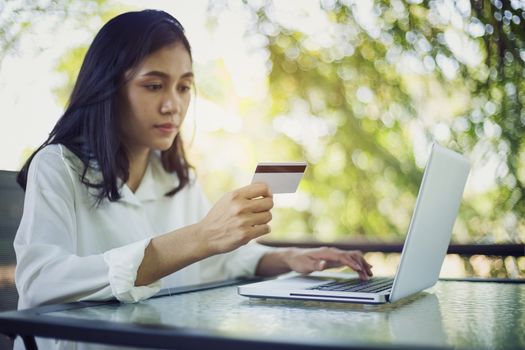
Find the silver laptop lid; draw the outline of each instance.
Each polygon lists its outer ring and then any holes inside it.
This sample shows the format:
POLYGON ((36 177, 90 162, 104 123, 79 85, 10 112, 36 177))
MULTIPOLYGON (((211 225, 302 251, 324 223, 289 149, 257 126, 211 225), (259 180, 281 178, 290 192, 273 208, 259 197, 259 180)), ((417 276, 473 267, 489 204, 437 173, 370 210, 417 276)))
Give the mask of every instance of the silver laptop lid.
POLYGON ((427 163, 404 245, 399 266, 396 274, 389 301, 393 302, 434 285, 438 280, 440 271, 449 243, 470 167, 468 160, 463 156, 434 143, 429 159, 427 163))

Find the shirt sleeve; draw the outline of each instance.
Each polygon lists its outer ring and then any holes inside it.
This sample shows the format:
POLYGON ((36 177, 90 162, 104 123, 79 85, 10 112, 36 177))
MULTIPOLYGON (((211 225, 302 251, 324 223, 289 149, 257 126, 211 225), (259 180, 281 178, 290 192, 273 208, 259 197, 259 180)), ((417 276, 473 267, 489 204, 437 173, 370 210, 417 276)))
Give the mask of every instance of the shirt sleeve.
POLYGON ((149 297, 160 289, 160 283, 144 287, 133 287, 136 273, 149 240, 114 249, 107 252, 85 256, 78 256, 77 244, 75 208, 75 187, 69 169, 63 160, 59 150, 44 149, 35 156, 29 170, 22 219, 14 241, 14 246, 17 258, 17 265, 15 274, 16 284, 20 298, 19 309, 45 304, 87 300, 105 300, 115 298, 124 301, 135 301, 149 297))
POLYGON ((161 286, 161 279, 148 285, 136 287, 134 286, 138 269, 143 259, 145 250, 152 238, 143 240, 114 249, 104 253, 104 259, 109 268, 108 274, 109 282, 112 293, 119 301, 129 303, 137 302, 149 298, 160 290, 161 286))
POLYGON ((232 278, 254 276, 259 262, 263 255, 276 249, 262 245, 253 240, 251 242, 230 252, 213 256, 202 261, 201 276, 203 282, 208 282, 232 278))

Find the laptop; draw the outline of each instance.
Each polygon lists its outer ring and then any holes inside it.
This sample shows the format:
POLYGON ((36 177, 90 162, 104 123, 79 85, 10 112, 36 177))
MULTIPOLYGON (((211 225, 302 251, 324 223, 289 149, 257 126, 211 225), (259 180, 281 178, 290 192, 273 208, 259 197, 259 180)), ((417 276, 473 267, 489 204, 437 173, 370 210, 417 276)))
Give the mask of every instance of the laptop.
POLYGON ((442 264, 444 260, 470 168, 469 162, 464 156, 434 143, 425 169, 397 271, 394 278, 374 277, 364 283, 357 278, 339 278, 323 274, 300 275, 287 278, 280 278, 238 286, 238 293, 243 296, 265 298, 278 298, 379 304, 389 302, 394 302, 430 287, 437 282, 442 264))

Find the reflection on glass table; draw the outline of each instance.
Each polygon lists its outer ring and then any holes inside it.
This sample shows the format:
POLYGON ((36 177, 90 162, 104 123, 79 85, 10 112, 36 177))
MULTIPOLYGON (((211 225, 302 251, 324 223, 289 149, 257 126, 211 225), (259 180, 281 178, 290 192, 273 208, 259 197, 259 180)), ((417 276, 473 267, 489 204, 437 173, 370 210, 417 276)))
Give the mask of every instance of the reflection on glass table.
POLYGON ((116 303, 47 313, 51 317, 67 321, 72 319, 140 325, 154 328, 160 325, 169 329, 191 331, 196 337, 213 335, 233 340, 250 340, 283 344, 312 344, 353 347, 363 345, 375 347, 422 347, 489 348, 525 347, 525 284, 441 281, 436 286, 426 291, 393 304, 376 305, 269 299, 250 299, 237 295, 235 286, 231 286, 191 293, 155 298, 136 304, 121 305, 116 303))

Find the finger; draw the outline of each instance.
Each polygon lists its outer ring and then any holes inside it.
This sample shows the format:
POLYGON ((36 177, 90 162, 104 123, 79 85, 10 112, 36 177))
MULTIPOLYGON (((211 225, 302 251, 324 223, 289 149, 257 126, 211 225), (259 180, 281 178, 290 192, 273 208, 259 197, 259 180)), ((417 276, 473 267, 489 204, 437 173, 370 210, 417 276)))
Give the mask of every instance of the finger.
POLYGON ((362 257, 362 261, 368 276, 373 276, 373 273, 371 269, 372 267, 372 265, 367 262, 364 257, 362 257))
POLYGON ((248 201, 245 212, 253 212, 255 213, 260 212, 267 211, 273 208, 274 204, 273 199, 272 197, 266 197, 264 198, 259 198, 253 199, 248 201))
POLYGON ((364 259, 360 253, 358 254, 360 255, 351 255, 351 259, 357 264, 361 267, 357 271, 360 279, 365 281, 369 279, 369 275, 370 277, 372 275, 368 273, 367 268, 368 268, 364 263, 364 259))
POLYGON ((310 255, 318 259, 323 259, 329 261, 331 265, 335 265, 340 264, 337 266, 352 264, 351 267, 355 269, 359 268, 362 269, 362 267, 359 262, 351 258, 352 255, 345 251, 335 248, 326 247, 322 247, 313 251, 312 251, 310 255), (351 261, 348 260, 351 259, 351 261))
POLYGON ((247 233, 251 240, 269 233, 271 232, 271 228, 270 225, 266 224, 261 224, 263 225, 257 225, 250 227, 247 231, 247 233))
POLYGON ((340 250, 336 248, 325 247, 321 247, 311 251, 307 254, 311 257, 317 260, 327 260, 327 267, 337 267, 342 265, 346 265, 358 273, 360 279, 364 280, 368 280, 368 274, 364 265, 364 261, 362 258, 362 253, 358 251, 346 251, 340 250))
POLYGON ((341 260, 341 256, 345 253, 344 252, 336 248, 324 247, 319 247, 321 248, 316 248, 309 250, 307 250, 307 254, 312 257, 316 259, 322 259, 334 261, 338 261, 341 260))
POLYGON ((233 191, 238 194, 243 198, 247 199, 251 199, 259 197, 272 197, 272 194, 267 184, 265 183, 260 182, 251 184, 233 191))
POLYGON ((357 262, 361 267, 363 271, 366 271, 368 266, 361 251, 350 251, 346 253, 348 254, 347 255, 357 262))
POLYGON ((367 275, 371 277, 372 275, 373 277, 372 266, 372 265, 368 263, 364 257, 364 256, 361 255, 360 257, 361 263, 364 269, 364 273, 365 271, 367 275))
POLYGON ((243 218, 242 226, 254 226, 259 225, 266 224, 272 220, 272 216, 271 212, 267 211, 264 212, 256 213, 245 214, 243 218))
POLYGON ((321 271, 327 268, 327 261, 322 259, 315 262, 315 266, 314 266, 316 271, 321 271))
POLYGON ((363 270, 362 266, 354 259, 351 257, 346 257, 348 263, 347 267, 348 266, 354 270, 358 275, 360 280, 368 280, 368 276, 365 270, 363 270))
POLYGON ((334 268, 342 266, 348 266, 355 270, 360 266, 354 261, 345 256, 346 252, 340 250, 335 248, 321 247, 322 248, 317 248, 308 252, 307 255, 316 260, 322 260, 326 261, 325 268, 334 268))
POLYGON ((360 268, 359 270, 363 272, 364 273, 366 273, 366 268, 364 263, 363 262, 362 256, 360 252, 348 252, 350 253, 346 255, 357 264, 358 264, 360 268))
POLYGON ((347 265, 358 273, 360 279, 363 280, 367 280, 370 275, 367 270, 367 265, 366 267, 364 263, 365 261, 360 252, 353 251, 351 252, 346 252, 346 253, 344 258, 347 263, 347 265))
POLYGON ((360 264, 350 257, 346 256, 345 256, 343 260, 345 262, 345 266, 346 265, 355 271, 359 274, 363 273, 363 270, 360 264))
POLYGON ((372 265, 371 265, 365 260, 364 256, 360 254, 360 255, 354 257, 356 261, 357 260, 358 260, 362 267, 364 272, 369 276, 371 276, 373 275, 371 269, 372 265))
POLYGON ((358 272, 359 279, 363 281, 366 281, 370 279, 370 277, 364 272, 358 272))
POLYGON ((327 261, 327 265, 326 268, 335 268, 343 266, 346 266, 346 263, 344 261, 336 260, 327 261))

